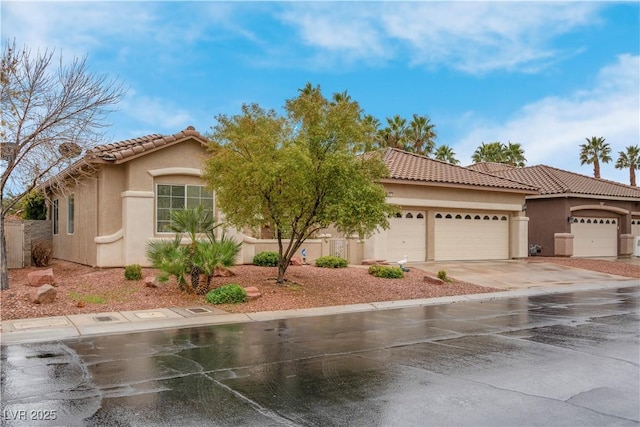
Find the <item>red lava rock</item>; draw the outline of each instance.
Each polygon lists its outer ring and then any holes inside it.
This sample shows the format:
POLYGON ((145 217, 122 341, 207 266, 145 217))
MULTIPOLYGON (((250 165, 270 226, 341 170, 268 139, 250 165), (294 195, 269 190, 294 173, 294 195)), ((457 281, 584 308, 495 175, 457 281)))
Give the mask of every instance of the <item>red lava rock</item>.
POLYGON ((31 302, 37 304, 54 303, 57 293, 56 289, 52 286, 47 284, 34 289, 29 292, 29 298, 31 302))
POLYGON ((155 276, 148 276, 144 278, 144 282, 146 287, 156 288, 158 287, 157 283, 156 278, 155 276))
POLYGON ((235 276, 235 273, 231 270, 225 267, 221 266, 215 268, 214 273, 214 277, 230 277, 235 276))
POLYGON ((290 265, 295 266, 300 266, 304 265, 302 258, 301 258, 297 256, 293 256, 290 261, 290 265))
POLYGON ((257 287, 249 286, 251 287, 245 287, 245 290, 249 299, 256 299, 260 297, 261 297, 261 293, 257 287))
POLYGON ((424 276, 424 282, 427 283, 435 285, 443 285, 447 283, 436 277, 428 276, 424 276))
POLYGON ((28 273, 27 277, 29 286, 38 287, 45 285, 54 285, 55 283, 53 270, 51 268, 43 270, 40 270, 28 273))

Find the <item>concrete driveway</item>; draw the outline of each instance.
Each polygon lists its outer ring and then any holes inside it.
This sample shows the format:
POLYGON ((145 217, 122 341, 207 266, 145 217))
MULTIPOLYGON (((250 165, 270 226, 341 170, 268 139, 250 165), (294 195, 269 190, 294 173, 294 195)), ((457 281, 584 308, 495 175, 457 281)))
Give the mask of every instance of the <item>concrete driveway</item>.
MULTIPOLYGON (((440 262, 410 263, 410 267, 416 268, 436 273, 441 270, 445 270, 448 276, 474 284, 507 290, 540 287, 582 284, 587 285, 619 282, 621 286, 640 284, 640 280, 632 278, 597 272, 543 262, 520 260, 503 260, 501 261, 462 261, 440 262)), ((640 265, 640 259, 634 258, 619 261, 640 265)))

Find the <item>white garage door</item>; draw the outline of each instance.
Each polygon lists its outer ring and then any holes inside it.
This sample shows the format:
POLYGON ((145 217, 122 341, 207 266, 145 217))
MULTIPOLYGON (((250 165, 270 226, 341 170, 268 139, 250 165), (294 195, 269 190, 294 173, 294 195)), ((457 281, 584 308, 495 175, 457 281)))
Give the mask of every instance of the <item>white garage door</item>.
POLYGON ((640 219, 632 219, 631 232, 632 235, 636 236, 640 236, 640 219))
POLYGON ((397 217, 389 218, 388 245, 387 260, 393 262, 401 260, 407 255, 409 261, 426 261, 426 227, 425 212, 421 211, 403 210, 397 217))
POLYGON ((617 229, 618 225, 616 219, 606 218, 578 217, 573 220, 571 227, 571 233, 574 237, 573 244, 573 257, 580 257, 617 256, 617 229))
POLYGON ((509 226, 508 215, 497 213, 463 213, 437 212, 435 218, 435 260, 482 260, 509 259, 509 226))

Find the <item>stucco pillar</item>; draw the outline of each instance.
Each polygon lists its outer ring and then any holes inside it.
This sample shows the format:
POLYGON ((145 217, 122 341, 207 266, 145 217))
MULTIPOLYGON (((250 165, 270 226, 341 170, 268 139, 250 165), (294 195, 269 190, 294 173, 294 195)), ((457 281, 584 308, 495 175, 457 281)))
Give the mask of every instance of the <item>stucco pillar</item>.
POLYGON ((574 238, 573 234, 567 233, 554 233, 554 256, 558 256, 569 257, 573 256, 573 242, 574 238))
POLYGON ((510 254, 511 258, 526 258, 528 255, 528 224, 529 218, 520 213, 521 216, 514 216, 511 218, 510 241, 510 254))
POLYGON ((139 264, 143 266, 151 266, 150 262, 146 259, 146 252, 147 242, 154 237, 154 193, 151 191, 126 191, 121 193, 122 203, 124 258, 125 265, 135 264, 139 264))
POLYGON ((364 244, 364 259, 386 260, 387 256, 387 248, 388 230, 381 230, 380 232, 375 234, 366 240, 364 244))
POLYGON ((620 256, 629 257, 634 253, 634 236, 631 234, 621 234, 620 238, 621 242, 620 249, 620 256))

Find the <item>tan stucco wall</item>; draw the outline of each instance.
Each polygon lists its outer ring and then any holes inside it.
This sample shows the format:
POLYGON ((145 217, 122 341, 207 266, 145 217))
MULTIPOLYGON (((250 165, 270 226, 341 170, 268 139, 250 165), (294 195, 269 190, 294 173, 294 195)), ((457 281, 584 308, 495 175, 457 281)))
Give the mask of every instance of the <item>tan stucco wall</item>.
POLYGON ((59 200, 59 233, 52 237, 54 257, 61 259, 88 265, 95 265, 96 257, 94 238, 97 233, 97 180, 94 176, 83 180, 78 184, 65 189, 65 194, 51 197, 59 200), (68 199, 71 194, 74 198, 74 234, 68 234, 68 199))

